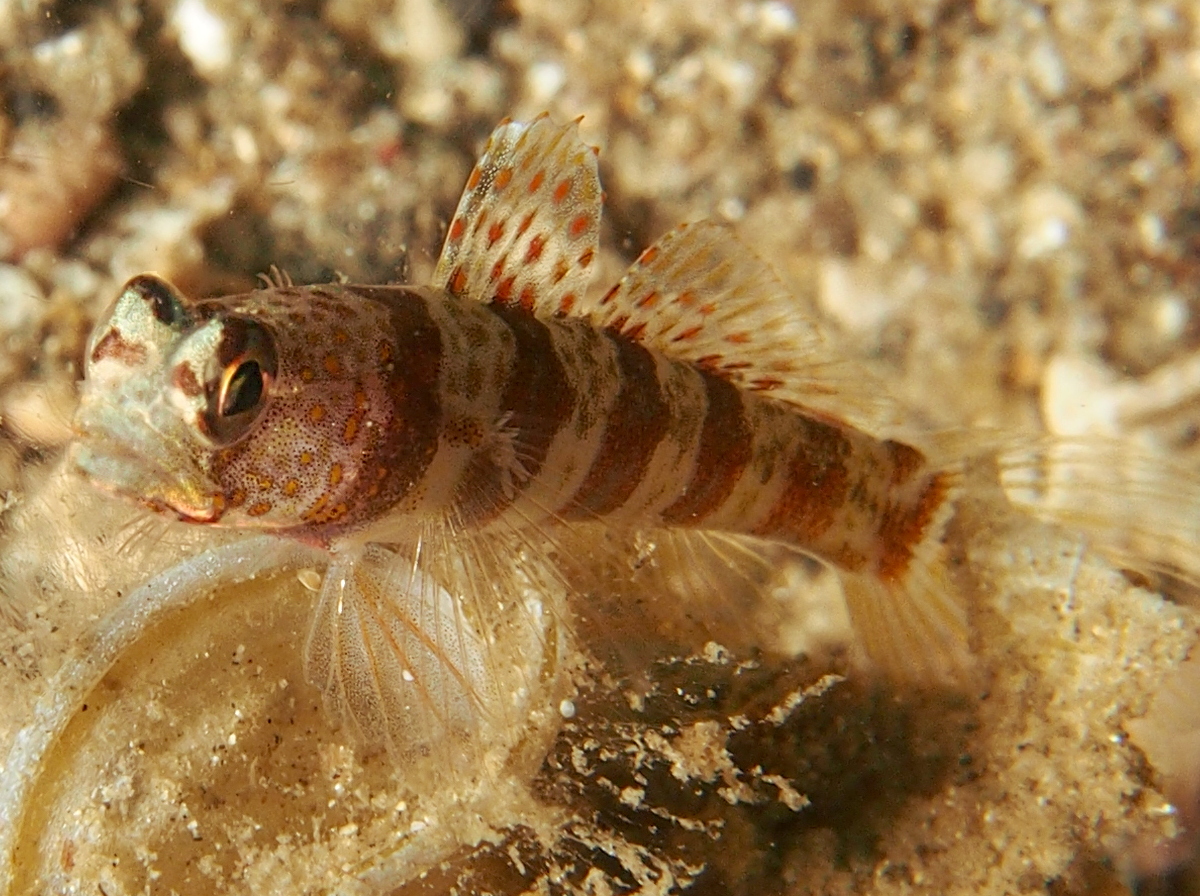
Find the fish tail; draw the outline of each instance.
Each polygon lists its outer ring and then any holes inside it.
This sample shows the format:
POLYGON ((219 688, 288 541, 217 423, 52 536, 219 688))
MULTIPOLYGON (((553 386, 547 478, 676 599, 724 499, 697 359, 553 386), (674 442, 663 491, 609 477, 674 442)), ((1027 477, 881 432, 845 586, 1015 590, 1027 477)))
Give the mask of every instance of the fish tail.
POLYGON ((1200 476, 1144 446, 1100 438, 1050 438, 1014 440, 995 451, 995 469, 1004 496, 1013 507, 1039 520, 1084 535, 1092 548, 1124 568, 1152 575, 1164 575, 1195 588, 1200 587, 1200 476))

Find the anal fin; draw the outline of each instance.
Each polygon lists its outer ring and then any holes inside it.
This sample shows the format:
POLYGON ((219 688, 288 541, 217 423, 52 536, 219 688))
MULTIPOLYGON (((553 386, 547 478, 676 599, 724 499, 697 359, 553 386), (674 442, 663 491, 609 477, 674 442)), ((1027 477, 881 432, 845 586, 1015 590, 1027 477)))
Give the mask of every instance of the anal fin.
POLYGON ((929 560, 917 560, 901 581, 889 582, 870 574, 838 571, 857 641, 870 663, 889 680, 916 685, 951 684, 961 680, 971 666, 965 605, 940 556, 929 560))

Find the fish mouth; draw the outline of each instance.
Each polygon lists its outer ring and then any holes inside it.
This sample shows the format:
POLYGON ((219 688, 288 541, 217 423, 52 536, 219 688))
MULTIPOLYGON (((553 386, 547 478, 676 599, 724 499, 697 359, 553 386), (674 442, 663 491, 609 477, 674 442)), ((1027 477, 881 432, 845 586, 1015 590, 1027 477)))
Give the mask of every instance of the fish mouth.
POLYGON ((221 495, 189 485, 185 477, 173 472, 152 459, 150 455, 107 434, 77 429, 77 435, 68 452, 68 466, 95 487, 133 502, 158 513, 171 514, 188 523, 209 524, 219 521, 224 510, 224 501, 221 495))

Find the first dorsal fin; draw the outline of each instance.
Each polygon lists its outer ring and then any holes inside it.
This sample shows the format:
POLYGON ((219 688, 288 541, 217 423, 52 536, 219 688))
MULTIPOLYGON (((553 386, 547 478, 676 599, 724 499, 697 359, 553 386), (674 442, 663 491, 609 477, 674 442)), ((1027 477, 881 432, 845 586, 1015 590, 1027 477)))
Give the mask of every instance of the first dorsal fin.
POLYGON ((471 173, 450 226, 434 276, 434 286, 477 301, 516 305, 539 314, 569 313, 587 288, 597 250, 602 198, 594 149, 579 140, 576 122, 560 127, 543 114, 531 122, 505 122, 496 128, 471 173))
POLYGON ((746 389, 874 429, 891 427, 896 422, 892 406, 859 366, 850 364, 836 353, 771 268, 723 224, 708 220, 679 226, 643 252, 616 287, 576 309, 598 326, 614 329, 648 347, 698 365, 746 389))

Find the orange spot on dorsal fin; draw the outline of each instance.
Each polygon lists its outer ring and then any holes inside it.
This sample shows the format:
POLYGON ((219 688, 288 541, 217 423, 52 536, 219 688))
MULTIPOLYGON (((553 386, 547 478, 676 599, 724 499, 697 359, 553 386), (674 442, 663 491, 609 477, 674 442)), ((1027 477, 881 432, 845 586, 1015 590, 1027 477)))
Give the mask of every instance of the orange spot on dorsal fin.
POLYGON ((894 419, 885 391, 864 371, 846 360, 848 353, 837 352, 769 266, 727 226, 710 220, 681 225, 644 250, 617 285, 596 299, 578 301, 575 312, 603 327, 612 328, 676 359, 698 365, 745 389, 768 390, 773 398, 868 428, 882 428, 894 419))
POLYGON ((562 127, 543 114, 530 122, 505 122, 496 128, 469 178, 451 223, 432 284, 464 298, 485 302, 516 300, 535 314, 550 317, 580 304, 576 299, 563 303, 564 296, 584 296, 598 246, 601 195, 595 153, 579 139, 576 122, 562 127))

